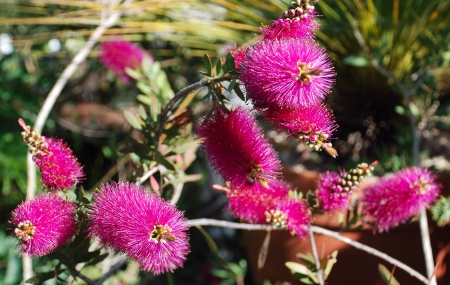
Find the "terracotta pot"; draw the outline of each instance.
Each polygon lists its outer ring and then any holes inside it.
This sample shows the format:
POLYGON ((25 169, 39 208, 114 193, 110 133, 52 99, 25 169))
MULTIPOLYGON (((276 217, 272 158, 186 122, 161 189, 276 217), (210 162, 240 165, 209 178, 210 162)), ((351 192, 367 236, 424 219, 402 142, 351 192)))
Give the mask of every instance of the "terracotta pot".
MULTIPOLYGON (((308 238, 300 241, 297 237, 293 237, 286 231, 273 231, 267 258, 265 265, 262 269, 257 269, 257 256, 266 233, 262 231, 244 231, 244 238, 247 242, 248 258, 253 279, 256 285, 263 284, 264 280, 270 280, 274 285, 276 281, 287 281, 293 284, 302 284, 290 272, 284 264, 288 261, 301 262, 295 257, 298 252, 304 253, 311 252, 310 242, 308 238)), ((392 270, 393 266, 383 260, 356 249, 346 244, 326 236, 315 234, 316 245, 320 257, 328 255, 335 250, 339 251, 336 263, 326 283, 336 285, 361 285, 380 285, 384 284, 378 272, 378 264, 381 263, 392 270)), ((377 249, 403 262, 422 274, 426 275, 425 266, 418 223, 413 223, 400 226, 386 233, 378 234, 373 234, 371 229, 367 228, 356 232, 342 232, 342 235, 377 249)), ((431 239, 435 259, 438 263, 436 274, 439 285, 450 285, 450 274, 448 270, 450 242, 450 227, 440 228, 433 224, 430 227, 431 239)), ((313 189, 318 173, 308 172, 304 174, 297 174, 293 177, 285 176, 302 190, 313 189)), ((332 215, 324 215, 315 217, 314 225, 320 226, 332 230, 338 230, 337 214, 332 215)), ((424 284, 397 268, 393 274, 402 285, 424 284)), ((445 188, 446 192, 450 192, 450 183, 445 188)))

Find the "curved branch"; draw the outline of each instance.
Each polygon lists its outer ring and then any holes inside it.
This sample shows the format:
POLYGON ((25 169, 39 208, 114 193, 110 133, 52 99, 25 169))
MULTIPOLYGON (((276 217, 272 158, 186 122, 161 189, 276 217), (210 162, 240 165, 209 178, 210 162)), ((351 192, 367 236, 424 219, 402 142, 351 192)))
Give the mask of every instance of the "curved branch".
MULTIPOLYGON (((429 284, 429 280, 424 276, 418 272, 407 265, 376 249, 363 244, 346 237, 342 236, 338 233, 316 226, 311 226, 310 228, 311 232, 321 234, 335 239, 348 244, 358 249, 366 252, 372 255, 376 256, 397 267, 402 269, 409 274, 425 284, 429 284)), ((252 230, 283 230, 279 228, 271 225, 251 224, 238 223, 219 220, 211 219, 194 219, 187 222, 192 226, 215 226, 231 228, 237 229, 252 230)))
POLYGON ((167 116, 169 112, 180 99, 189 94, 195 90, 201 87, 219 82, 233 79, 235 77, 226 75, 224 76, 213 78, 204 79, 192 84, 187 86, 182 89, 177 93, 175 95, 165 106, 162 111, 160 115, 160 119, 159 126, 156 136, 156 141, 159 143, 160 138, 165 125, 167 120, 167 116))
POLYGON ((95 282, 96 285, 100 285, 104 282, 117 271, 125 264, 128 259, 125 257, 121 259, 115 264, 109 270, 102 278, 95 282))

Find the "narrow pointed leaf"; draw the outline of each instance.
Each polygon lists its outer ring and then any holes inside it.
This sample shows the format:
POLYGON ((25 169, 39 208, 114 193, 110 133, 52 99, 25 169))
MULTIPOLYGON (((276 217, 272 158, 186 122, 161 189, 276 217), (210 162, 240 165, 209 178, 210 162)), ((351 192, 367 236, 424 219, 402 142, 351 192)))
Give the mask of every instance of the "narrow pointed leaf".
POLYGON ((206 75, 211 76, 212 69, 212 65, 210 57, 209 58, 208 54, 204 54, 204 55, 203 59, 206 70, 206 75))
POLYGON ((141 130, 142 130, 142 127, 137 118, 134 114, 128 111, 124 111, 124 115, 126 119, 134 129, 141 130))
POLYGON ((388 285, 400 285, 400 284, 392 274, 384 265, 380 264, 378 266, 378 270, 384 282, 388 285))
POLYGON ((258 259, 258 269, 259 269, 263 268, 267 257, 270 242, 271 234, 271 230, 267 231, 267 232, 261 247, 259 252, 258 259))

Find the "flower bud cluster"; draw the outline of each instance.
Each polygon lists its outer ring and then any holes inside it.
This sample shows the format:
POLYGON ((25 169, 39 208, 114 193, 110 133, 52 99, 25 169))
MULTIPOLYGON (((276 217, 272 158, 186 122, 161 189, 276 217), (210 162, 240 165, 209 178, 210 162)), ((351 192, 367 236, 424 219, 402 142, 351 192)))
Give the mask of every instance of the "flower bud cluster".
MULTIPOLYGON (((283 13, 282 17, 286 19, 302 19, 306 18, 311 17, 315 14, 315 7, 311 5, 309 0, 295 0, 297 1, 292 1, 291 4, 288 8, 288 10, 283 13)), ((317 2, 317 0, 315 1, 313 0, 312 2, 317 2)))
POLYGON ((357 185, 366 177, 372 175, 372 172, 377 164, 377 161, 369 165, 365 163, 358 164, 356 168, 349 170, 348 172, 343 170, 338 173, 336 172, 326 172, 320 175, 315 193, 316 198, 319 202, 319 207, 325 211, 346 210, 351 208, 350 200, 357 185))

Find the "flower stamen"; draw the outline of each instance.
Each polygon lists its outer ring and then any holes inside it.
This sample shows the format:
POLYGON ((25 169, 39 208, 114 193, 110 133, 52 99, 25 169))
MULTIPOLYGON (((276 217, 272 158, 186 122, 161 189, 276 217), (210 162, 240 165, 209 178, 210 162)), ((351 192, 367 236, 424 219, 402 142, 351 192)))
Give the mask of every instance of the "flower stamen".
POLYGON ((27 242, 32 239, 35 233, 36 227, 32 225, 31 221, 27 220, 23 222, 21 222, 19 223, 17 228, 15 228, 14 232, 19 240, 24 241, 22 242, 27 242))
POLYGON ((154 227, 153 231, 149 232, 150 240, 155 242, 156 243, 163 243, 168 241, 172 242, 176 240, 176 238, 171 229, 168 225, 163 225, 165 226, 155 224, 154 227))
POLYGON ((297 80, 304 84, 307 84, 311 82, 315 76, 319 76, 324 70, 325 69, 317 68, 312 68, 310 64, 299 61, 297 65, 299 69, 299 73, 296 77, 297 80))

